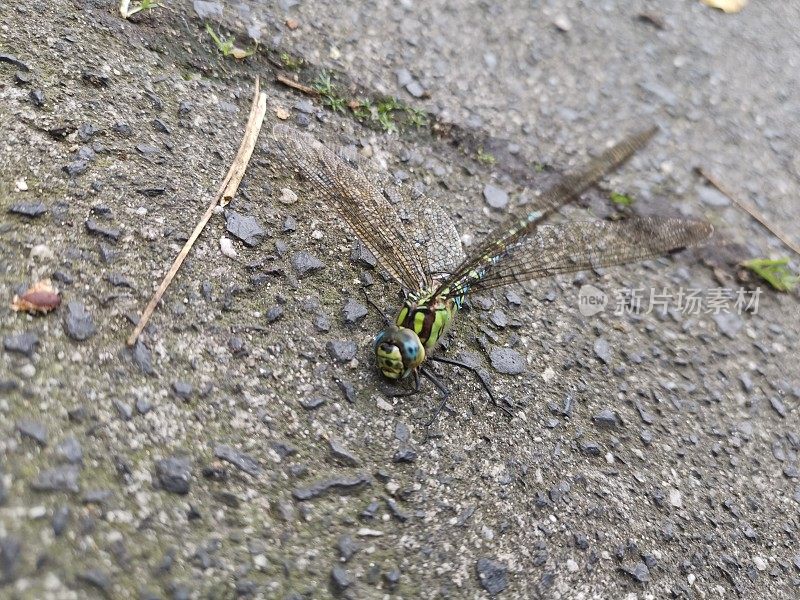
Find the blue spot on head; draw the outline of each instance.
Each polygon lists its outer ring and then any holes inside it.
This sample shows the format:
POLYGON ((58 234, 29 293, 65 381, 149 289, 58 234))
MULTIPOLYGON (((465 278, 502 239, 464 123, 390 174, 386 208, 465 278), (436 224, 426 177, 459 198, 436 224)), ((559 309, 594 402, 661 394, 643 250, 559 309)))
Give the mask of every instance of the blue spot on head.
POLYGON ((378 333, 374 339, 373 343, 373 347, 377 347, 383 340, 385 336, 385 331, 382 331, 378 333))
POLYGON ((418 354, 419 349, 417 344, 412 341, 406 341, 404 344, 405 353, 410 359, 414 359, 418 354))

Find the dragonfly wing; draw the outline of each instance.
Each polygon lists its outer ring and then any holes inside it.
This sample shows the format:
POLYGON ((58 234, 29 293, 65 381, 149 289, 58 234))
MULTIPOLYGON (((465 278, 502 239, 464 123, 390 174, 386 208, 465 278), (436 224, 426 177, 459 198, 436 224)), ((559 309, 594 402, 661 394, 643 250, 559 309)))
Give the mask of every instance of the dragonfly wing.
POLYGON ((709 238, 713 232, 713 227, 705 221, 658 217, 642 217, 616 222, 603 221, 587 222, 580 221, 541 226, 511 247, 501 260, 451 283, 447 294, 452 297, 466 293, 549 276, 640 261, 652 258, 698 244, 709 238))
POLYGON ((447 213, 424 194, 410 187, 387 183, 384 188, 384 193, 395 202, 397 211, 419 251, 427 260, 427 272, 434 278, 440 280, 449 275, 463 262, 465 256, 458 231, 447 213))
POLYGON ((431 283, 426 264, 406 226, 402 224, 399 216, 390 202, 367 176, 311 136, 283 125, 276 125, 273 130, 277 157, 285 164, 300 171, 309 182, 322 202, 335 210, 348 224, 385 270, 407 290, 414 291, 428 288, 431 283))
POLYGON ((467 276, 474 270, 484 268, 487 264, 498 261, 502 255, 519 240, 534 230, 546 219, 563 206, 576 198, 584 191, 605 175, 618 167, 651 139, 657 131, 657 127, 652 127, 632 135, 605 151, 582 167, 565 175, 561 181, 534 200, 533 205, 526 205, 514 213, 501 225, 496 228, 478 246, 471 250, 466 260, 458 267, 450 278, 440 284, 437 293, 441 293, 455 282, 467 276))

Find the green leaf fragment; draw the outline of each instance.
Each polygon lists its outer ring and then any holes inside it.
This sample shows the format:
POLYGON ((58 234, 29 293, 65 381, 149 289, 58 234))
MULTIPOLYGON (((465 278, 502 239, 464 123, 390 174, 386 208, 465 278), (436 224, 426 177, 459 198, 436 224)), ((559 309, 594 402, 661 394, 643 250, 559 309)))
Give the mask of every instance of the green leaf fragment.
POLYGON ((611 201, 615 204, 619 206, 628 206, 632 205, 634 199, 624 194, 616 192, 612 192, 610 196, 611 201))
POLYGON ((785 257, 778 259, 751 259, 742 263, 743 266, 755 273, 770 284, 770 286, 779 291, 786 292, 791 292, 800 281, 800 277, 792 272, 788 265, 789 259, 785 257))

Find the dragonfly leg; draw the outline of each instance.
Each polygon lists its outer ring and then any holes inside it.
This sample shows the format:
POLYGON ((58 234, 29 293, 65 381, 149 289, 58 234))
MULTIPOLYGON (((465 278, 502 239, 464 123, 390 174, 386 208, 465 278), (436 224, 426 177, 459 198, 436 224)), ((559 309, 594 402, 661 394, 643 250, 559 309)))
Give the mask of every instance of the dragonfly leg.
POLYGON ((383 317, 384 323, 388 325, 391 321, 387 314, 383 312, 383 310, 374 303, 369 296, 365 287, 362 287, 361 289, 364 295, 366 302, 371 306, 383 317))
POLYGON ((450 393, 441 380, 428 370, 420 367, 419 371, 436 386, 442 396, 442 398, 432 417, 425 423, 426 433, 425 441, 430 438, 428 431, 430 427, 437 419, 447 404, 450 393))
POLYGON ((490 387, 477 368, 462 362, 437 356, 428 356, 430 360, 466 369, 473 373, 489 396, 493 404, 500 409, 510 417, 514 416, 512 411, 506 406, 499 403, 492 392, 490 387))
POLYGON ((413 371, 414 383, 413 389, 399 392, 391 392, 386 390, 382 390, 387 396, 392 398, 412 396, 420 392, 421 386, 421 382, 418 371, 413 371))

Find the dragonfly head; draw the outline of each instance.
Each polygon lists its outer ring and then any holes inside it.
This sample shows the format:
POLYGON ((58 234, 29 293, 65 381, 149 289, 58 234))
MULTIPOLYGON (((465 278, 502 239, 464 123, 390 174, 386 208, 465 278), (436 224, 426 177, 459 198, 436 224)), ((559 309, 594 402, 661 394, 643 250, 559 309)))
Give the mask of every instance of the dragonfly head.
POLYGON ((374 347, 377 366, 384 376, 390 379, 400 379, 407 376, 425 360, 425 349, 416 333, 411 329, 389 325, 377 335, 374 341, 374 347))

